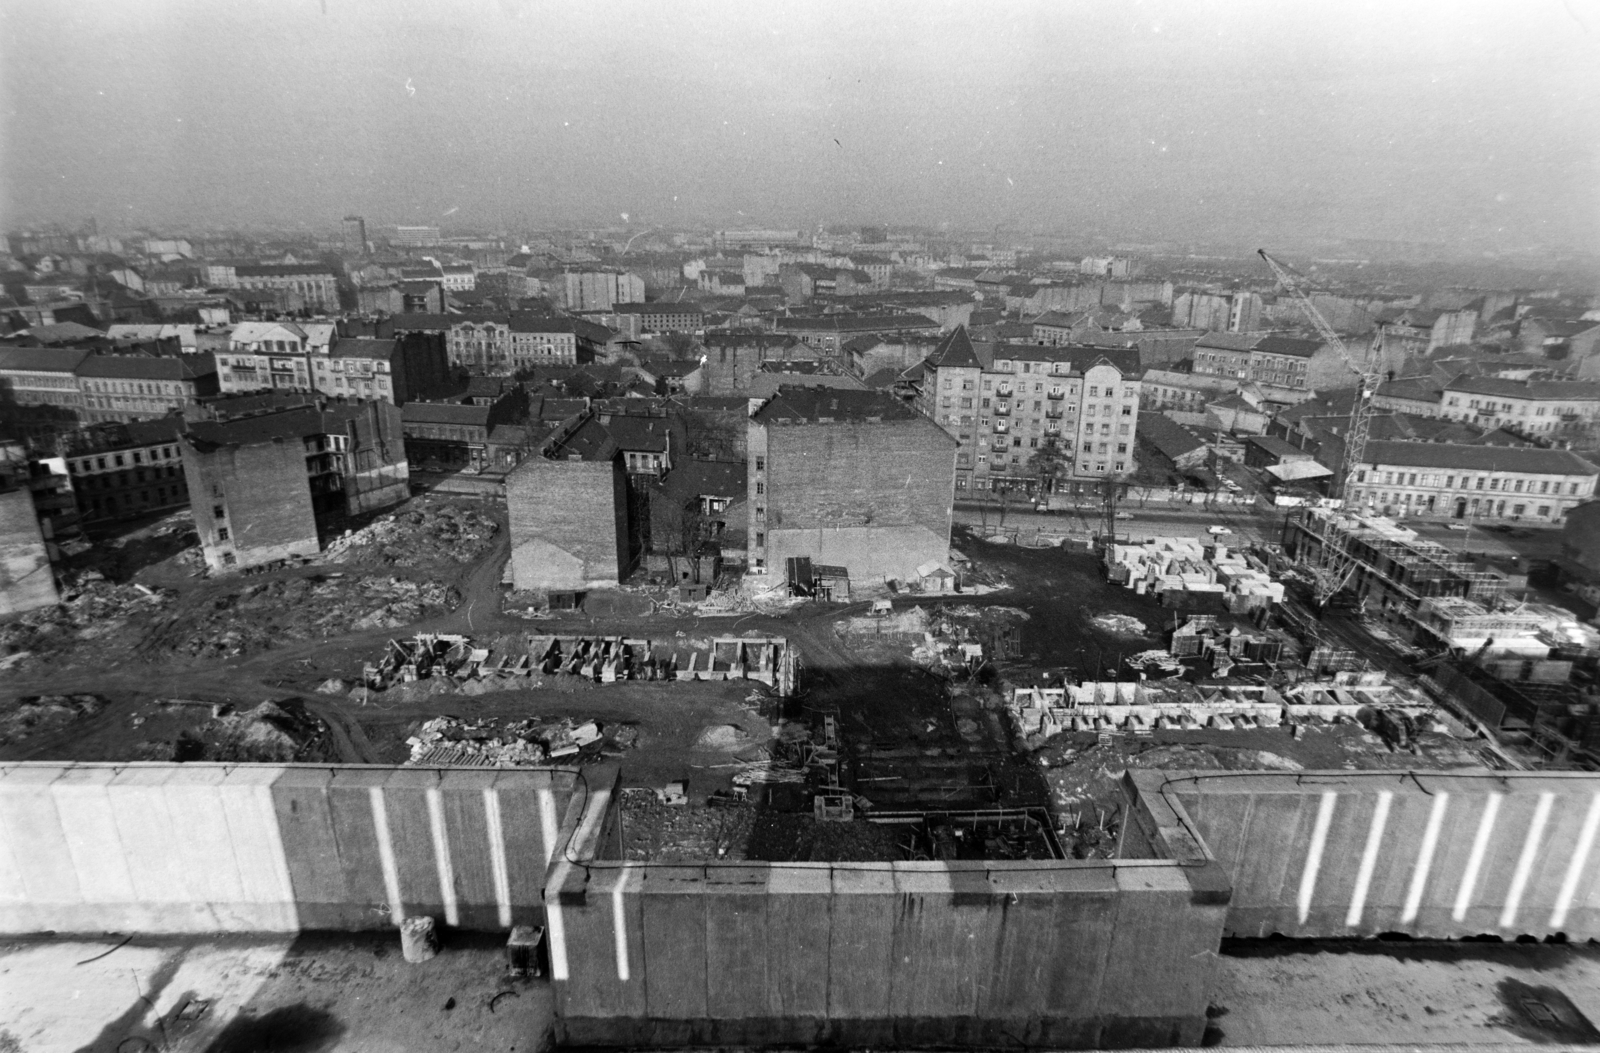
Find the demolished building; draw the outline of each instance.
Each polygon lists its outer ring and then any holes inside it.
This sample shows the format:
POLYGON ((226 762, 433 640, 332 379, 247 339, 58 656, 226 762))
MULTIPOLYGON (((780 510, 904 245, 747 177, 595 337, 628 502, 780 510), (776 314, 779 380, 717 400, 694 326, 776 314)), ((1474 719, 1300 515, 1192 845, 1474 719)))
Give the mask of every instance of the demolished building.
POLYGON ((215 573, 314 556, 356 516, 376 512, 409 498, 409 475, 399 409, 389 403, 327 401, 225 420, 191 421, 182 439, 184 473, 206 564, 215 573))

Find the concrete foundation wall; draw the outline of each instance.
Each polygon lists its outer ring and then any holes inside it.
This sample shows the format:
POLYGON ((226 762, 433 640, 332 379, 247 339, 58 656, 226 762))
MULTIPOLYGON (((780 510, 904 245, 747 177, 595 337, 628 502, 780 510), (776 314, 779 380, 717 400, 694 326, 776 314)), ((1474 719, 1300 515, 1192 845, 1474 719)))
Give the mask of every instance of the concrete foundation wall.
POLYGON ((1600 823, 1600 776, 1588 773, 1490 773, 1478 774, 1308 772, 1291 775, 1164 773, 1165 793, 1185 810, 1203 839, 1230 873, 1234 892, 1226 923, 1229 935, 1255 937, 1278 933, 1294 937, 1364 936, 1393 931, 1429 938, 1456 938, 1480 934, 1545 936, 1563 932, 1571 941, 1600 937, 1600 854, 1594 846, 1600 823))
MULTIPOLYGON (((1018 1043, 1069 1048, 1196 1045, 1204 1027, 1210 969, 1226 909, 1226 893, 1204 877, 1216 868, 1202 857, 1152 858, 1126 862, 825 864, 625 865, 609 859, 616 811, 599 791, 576 821, 570 848, 552 870, 547 891, 559 1042, 578 1045, 862 1045, 997 1046, 1018 1043)), ((1180 827, 1169 819, 1152 823, 1147 846, 1180 827)))
POLYGON ((411 914, 430 914, 445 926, 494 931, 543 919, 543 881, 560 826, 578 781, 572 772, 533 770, 456 770, 189 764, 86 765, 30 763, 0 767, 0 933, 129 931, 151 933, 382 929, 411 914))

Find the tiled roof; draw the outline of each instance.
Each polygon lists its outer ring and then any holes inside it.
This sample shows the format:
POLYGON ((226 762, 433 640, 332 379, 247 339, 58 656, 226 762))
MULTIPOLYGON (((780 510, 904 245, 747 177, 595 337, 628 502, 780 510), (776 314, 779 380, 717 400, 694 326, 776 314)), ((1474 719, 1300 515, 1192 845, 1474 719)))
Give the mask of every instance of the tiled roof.
POLYGON ((1270 354, 1308 358, 1312 357, 1321 346, 1320 342, 1273 335, 1259 338, 1252 350, 1270 354))
POLYGON ((656 315, 702 315, 703 311, 698 305, 692 302, 670 303, 653 302, 649 303, 616 304, 612 309, 612 313, 623 314, 656 315))
POLYGON ((333 278, 333 271, 326 264, 271 264, 237 265, 234 273, 240 277, 272 277, 312 275, 333 278))
POLYGON ((1211 332, 1200 338, 1196 343, 1197 348, 1217 349, 1240 352, 1249 352, 1261 338, 1258 334, 1223 332, 1211 332))
POLYGON ((78 375, 83 377, 146 380, 158 380, 173 381, 186 379, 193 374, 187 374, 181 359, 174 357, 157 357, 138 355, 106 355, 92 354, 81 363, 77 370, 78 375))
POLYGON ((78 349, 24 348, 0 346, 0 370, 24 372, 52 372, 73 373, 88 355, 88 351, 78 349))
POLYGON ((774 327, 780 331, 815 332, 891 332, 906 329, 939 328, 939 323, 915 312, 871 315, 849 315, 845 314, 801 317, 778 318, 774 327))
POLYGON ((329 353, 329 357, 377 359, 392 361, 397 350, 398 342, 393 339, 350 338, 337 338, 329 353))
POLYGON ((1462 376, 1446 385, 1446 391, 1501 397, 1558 401, 1563 400, 1600 400, 1600 384, 1580 382, 1527 380, 1514 380, 1495 377, 1480 377, 1462 376))
POLYGON ((1147 411, 1139 413, 1137 428, 1139 438, 1149 443, 1166 456, 1174 461, 1203 447, 1204 443, 1191 432, 1162 413, 1147 411))
POLYGON ((990 360, 1001 359, 1020 361, 1060 363, 1067 364, 1071 373, 1080 375, 1102 361, 1129 377, 1137 376, 1139 369, 1139 357, 1137 349, 1124 347, 1106 347, 1091 345, 1071 345, 1055 346, 1025 343, 1001 343, 988 346, 990 360))
POLYGON ((1594 475, 1600 472, 1599 468, 1571 451, 1530 447, 1515 447, 1391 441, 1369 441, 1362 460, 1367 464, 1451 469, 1473 471, 1560 475, 1594 475))
POLYGON ((427 423, 486 426, 490 412, 493 407, 463 404, 412 401, 405 404, 401 409, 403 423, 427 423))
POLYGON ((885 392, 873 390, 851 390, 784 385, 751 418, 763 424, 796 421, 818 422, 823 417, 834 421, 905 420, 918 419, 920 415, 904 402, 885 392))
POLYGON ((982 364, 978 358, 965 326, 959 326, 943 339, 928 358, 929 362, 938 368, 982 368, 982 364))

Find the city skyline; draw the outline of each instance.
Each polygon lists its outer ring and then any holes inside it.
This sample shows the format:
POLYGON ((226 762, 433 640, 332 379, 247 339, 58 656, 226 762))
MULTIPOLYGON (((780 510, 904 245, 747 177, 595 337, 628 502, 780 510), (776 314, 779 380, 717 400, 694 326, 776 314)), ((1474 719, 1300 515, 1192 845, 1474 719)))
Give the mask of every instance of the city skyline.
POLYGON ((815 225, 818 221, 1066 231, 1114 240, 1344 238, 1436 241, 1469 251, 1592 250, 1600 233, 1595 142, 1599 21, 1594 4, 1333 5, 1288 9, 1252 3, 979 9, 946 5, 762 10, 703 5, 666 15, 645 7, 560 10, 529 3, 406 5, 385 22, 387 8, 329 0, 258 7, 159 3, 2 9, 5 100, 0 206, 6 225, 97 220, 107 229, 171 225, 321 226, 353 211, 376 221, 480 227, 815 225))

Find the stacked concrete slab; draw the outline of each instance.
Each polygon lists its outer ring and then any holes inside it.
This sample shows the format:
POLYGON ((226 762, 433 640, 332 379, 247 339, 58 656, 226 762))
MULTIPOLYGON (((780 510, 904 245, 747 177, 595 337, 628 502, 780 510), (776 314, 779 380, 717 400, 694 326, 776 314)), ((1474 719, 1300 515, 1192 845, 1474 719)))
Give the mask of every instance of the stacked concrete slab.
POLYGON ((564 770, 448 770, 250 765, 162 764, 109 765, 24 763, 0 767, 0 932, 202 932, 385 928, 412 914, 430 914, 447 926, 491 931, 543 920, 542 886, 561 820, 582 779, 564 770))
POLYGON ((1226 924, 1229 934, 1254 937, 1278 933, 1295 937, 1364 936, 1393 931, 1429 938, 1456 938, 1481 934, 1543 937, 1561 933, 1575 941, 1600 937, 1600 856, 1594 845, 1600 825, 1600 776, 1590 773, 1309 772, 1294 774, 1208 772, 1199 774, 1165 773, 1159 777, 1164 793, 1191 817, 1201 837, 1230 871, 1234 893, 1226 924))
POLYGON ((596 794, 574 830, 570 849, 560 854, 547 888, 560 1043, 580 1045, 896 1044, 989 1046, 1012 1042, 1069 1047, 1195 1044, 1203 1030, 1207 983, 1228 894, 1214 866, 1157 797, 1145 838, 1120 861, 806 864, 677 866, 621 863, 605 850, 616 820, 611 800, 596 794))

